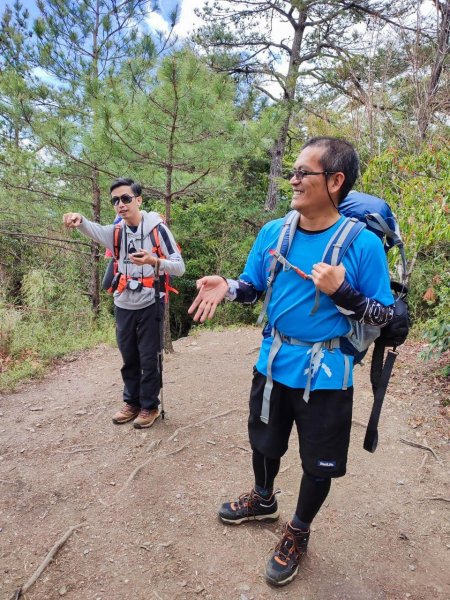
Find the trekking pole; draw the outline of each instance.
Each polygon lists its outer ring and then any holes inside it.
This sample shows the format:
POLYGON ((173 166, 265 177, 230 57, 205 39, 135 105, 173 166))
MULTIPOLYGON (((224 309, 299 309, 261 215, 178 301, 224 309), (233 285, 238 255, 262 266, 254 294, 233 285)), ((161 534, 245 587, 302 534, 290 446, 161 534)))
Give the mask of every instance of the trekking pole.
POLYGON ((163 395, 163 363, 164 341, 164 317, 161 318, 160 280, 160 261, 158 258, 155 267, 155 280, 154 285, 156 309, 156 320, 158 331, 158 342, 157 365, 159 377, 160 389, 161 419, 165 420, 165 415, 163 395))

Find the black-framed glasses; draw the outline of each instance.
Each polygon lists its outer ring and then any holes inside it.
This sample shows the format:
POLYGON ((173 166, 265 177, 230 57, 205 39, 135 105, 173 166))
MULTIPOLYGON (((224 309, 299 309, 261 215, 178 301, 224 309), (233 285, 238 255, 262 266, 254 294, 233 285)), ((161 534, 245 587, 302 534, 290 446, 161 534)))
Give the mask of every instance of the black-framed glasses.
POLYGON ((327 175, 338 173, 334 171, 328 171, 314 172, 301 169, 294 169, 294 170, 290 172, 286 175, 286 179, 291 180, 294 176, 297 181, 302 181, 304 177, 312 175, 322 175, 329 176, 327 175))
POLYGON ((124 194, 121 196, 112 196, 111 199, 111 203, 114 207, 118 205, 121 200, 123 204, 130 204, 133 199, 137 197, 135 196, 131 196, 128 194, 124 194))

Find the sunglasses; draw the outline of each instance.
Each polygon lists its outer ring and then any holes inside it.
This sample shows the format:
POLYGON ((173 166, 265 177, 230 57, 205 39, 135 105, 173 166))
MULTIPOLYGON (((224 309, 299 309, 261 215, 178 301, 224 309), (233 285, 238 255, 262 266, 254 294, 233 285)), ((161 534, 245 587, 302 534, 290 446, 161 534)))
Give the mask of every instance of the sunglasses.
POLYGON ((294 176, 297 181, 302 181, 304 177, 314 175, 323 175, 327 176, 331 174, 335 174, 337 172, 331 171, 326 171, 316 172, 308 171, 301 169, 294 169, 294 170, 290 172, 286 175, 286 179, 291 180, 294 176))
POLYGON ((112 196, 111 199, 111 203, 114 207, 118 205, 121 200, 123 204, 130 204, 135 197, 136 199, 136 196, 131 196, 127 194, 123 194, 122 196, 112 196))

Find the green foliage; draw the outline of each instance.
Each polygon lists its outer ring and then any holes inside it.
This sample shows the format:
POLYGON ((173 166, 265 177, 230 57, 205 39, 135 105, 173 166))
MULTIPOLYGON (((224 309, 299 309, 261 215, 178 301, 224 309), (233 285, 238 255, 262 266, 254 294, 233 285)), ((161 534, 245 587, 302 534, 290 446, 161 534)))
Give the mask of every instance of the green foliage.
POLYGON ((429 146, 417 155, 406 155, 397 149, 390 149, 371 161, 363 176, 364 189, 385 199, 390 205, 397 217, 410 261, 421 252, 427 252, 436 245, 448 239, 449 214, 448 193, 450 186, 450 153, 441 147, 429 146))
POLYGON ((0 390, 11 389, 21 379, 40 375, 47 364, 54 360, 72 352, 91 347, 101 342, 114 343, 114 319, 104 310, 98 319, 94 320, 88 300, 80 295, 76 287, 70 285, 68 281, 57 281, 53 274, 42 269, 33 269, 23 278, 23 292, 24 304, 19 310, 0 305, 0 366, 4 366, 0 373, 0 390))
MULTIPOLYGON (((428 322, 426 327, 425 336, 429 343, 429 347, 423 354, 425 359, 435 358, 450 350, 450 287, 449 283, 450 279, 450 269, 446 274, 446 279, 441 279, 435 283, 432 296, 429 301, 432 306, 432 317, 428 322)), ((450 364, 443 370, 446 376, 450 376, 450 364)))
POLYGON ((448 191, 450 187, 450 156, 447 150, 430 145, 417 155, 407 155, 396 149, 390 149, 372 161, 365 172, 363 179, 365 189, 386 199, 395 212, 398 219, 409 263, 413 265, 410 282, 409 302, 413 316, 430 343, 430 349, 427 355, 444 352, 449 346, 449 323, 450 311, 448 280, 450 272, 450 257, 448 243, 449 222, 448 191))

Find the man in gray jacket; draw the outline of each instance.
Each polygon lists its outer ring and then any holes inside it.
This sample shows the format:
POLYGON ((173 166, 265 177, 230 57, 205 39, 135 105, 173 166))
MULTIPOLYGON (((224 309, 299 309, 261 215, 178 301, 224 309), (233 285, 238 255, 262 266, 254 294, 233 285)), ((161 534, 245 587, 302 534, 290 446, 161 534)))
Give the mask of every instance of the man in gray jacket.
MULTIPOLYGON (((114 283, 114 297, 117 341, 123 360, 121 372, 124 384, 123 399, 125 405, 113 416, 113 423, 120 424, 133 420, 134 428, 150 428, 160 415, 159 408, 160 379, 158 369, 158 354, 160 347, 161 322, 156 319, 163 314, 163 297, 168 291, 163 289, 155 300, 155 276, 166 274, 180 276, 185 272, 184 263, 174 238, 158 213, 140 210, 142 203, 141 186, 131 179, 117 179, 110 187, 111 201, 118 216, 122 217, 118 266, 118 271, 114 283), (155 235, 165 259, 160 258, 154 245, 155 235), (160 302, 159 308, 155 302, 160 302)), ((62 217, 66 228, 76 228, 85 235, 113 251, 116 224, 103 226, 90 221, 78 213, 67 213, 62 217)))

